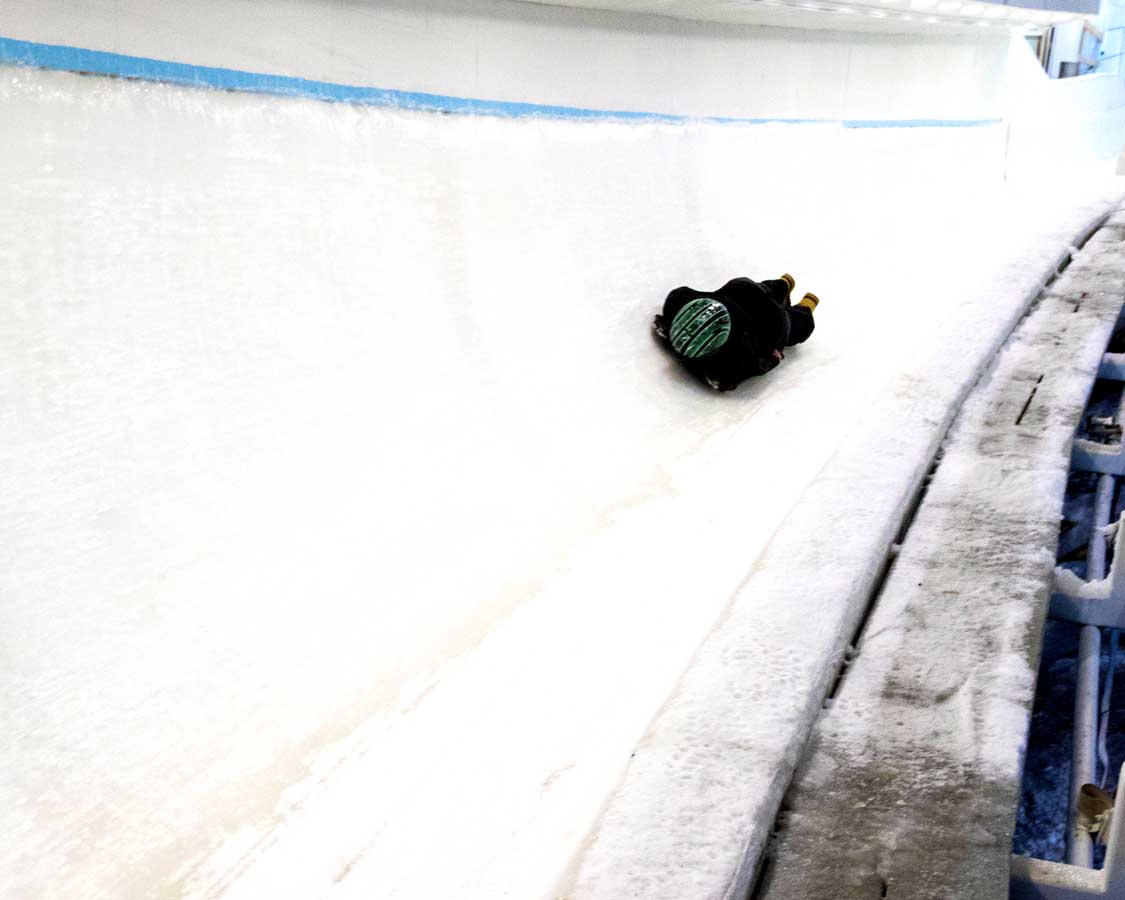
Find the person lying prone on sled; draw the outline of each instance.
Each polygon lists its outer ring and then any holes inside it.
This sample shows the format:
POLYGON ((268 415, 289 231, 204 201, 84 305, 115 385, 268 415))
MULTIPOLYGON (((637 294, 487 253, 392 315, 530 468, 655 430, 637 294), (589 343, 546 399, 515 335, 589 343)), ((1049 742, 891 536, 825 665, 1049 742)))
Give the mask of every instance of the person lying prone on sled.
POLYGON ((810 336, 815 326, 813 314, 820 300, 809 292, 795 306, 790 302, 796 279, 785 273, 779 279, 757 282, 745 277, 734 278, 716 291, 706 292, 680 286, 670 292, 653 324, 654 332, 669 345, 674 355, 689 370, 719 391, 730 391, 747 378, 771 371, 784 357, 784 348, 802 343, 810 336))

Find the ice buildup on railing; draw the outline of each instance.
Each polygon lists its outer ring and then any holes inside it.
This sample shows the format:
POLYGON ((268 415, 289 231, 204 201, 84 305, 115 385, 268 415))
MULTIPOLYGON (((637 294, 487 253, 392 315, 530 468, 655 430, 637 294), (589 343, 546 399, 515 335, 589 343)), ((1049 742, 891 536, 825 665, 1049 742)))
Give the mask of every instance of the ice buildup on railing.
POLYGON ((1087 625, 1097 625, 1116 628, 1125 626, 1125 564, 1121 563, 1125 555, 1125 528, 1119 527, 1125 516, 1123 512, 1121 519, 1101 529, 1106 539, 1114 539, 1113 561, 1105 578, 1092 581, 1083 580, 1072 571, 1061 567, 1055 567, 1054 592, 1051 601, 1050 612, 1051 618, 1060 618, 1087 625))

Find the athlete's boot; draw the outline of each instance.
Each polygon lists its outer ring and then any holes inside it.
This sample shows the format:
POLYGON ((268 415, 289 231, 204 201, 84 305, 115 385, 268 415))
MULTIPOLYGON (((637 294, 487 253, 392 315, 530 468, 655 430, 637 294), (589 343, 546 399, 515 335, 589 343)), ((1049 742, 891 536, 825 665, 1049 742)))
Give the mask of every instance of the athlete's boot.
POLYGON ((786 298, 787 306, 789 301, 789 296, 795 288, 795 280, 793 276, 787 273, 783 273, 779 278, 779 280, 784 281, 788 286, 788 290, 786 298))
POLYGON ((810 312, 814 312, 820 302, 818 297, 810 292, 807 292, 802 299, 797 305, 799 307, 804 307, 809 308, 810 312))

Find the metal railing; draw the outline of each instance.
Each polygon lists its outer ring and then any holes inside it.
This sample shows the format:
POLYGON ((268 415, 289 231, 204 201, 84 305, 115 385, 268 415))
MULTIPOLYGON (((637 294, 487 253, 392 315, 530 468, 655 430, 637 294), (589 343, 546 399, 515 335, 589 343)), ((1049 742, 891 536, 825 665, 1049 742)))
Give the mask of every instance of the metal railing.
MULTIPOLYGON (((1088 546, 1086 580, 1070 574, 1057 577, 1049 609, 1049 618, 1068 621, 1080 626, 1067 832, 1067 864, 1015 856, 1011 860, 1011 899, 1019 900, 1067 900, 1098 897, 1125 899, 1125 816, 1114 816, 1094 824, 1081 811, 1080 798, 1090 784, 1104 785, 1108 775, 1108 759, 1104 751, 1117 647, 1117 630, 1125 626, 1125 514, 1115 525, 1113 562, 1106 573, 1106 551, 1116 478, 1125 475, 1125 442, 1107 444, 1077 437, 1072 447, 1072 470, 1099 473, 1088 546), (1111 658, 1103 691, 1099 691, 1102 627, 1112 628, 1110 639, 1111 658), (1094 845, 1091 830, 1092 824, 1107 847, 1104 868, 1093 870, 1094 845), (1103 772, 1098 779, 1099 761, 1103 772)), ((1125 354, 1106 353, 1097 376, 1104 380, 1125 382, 1125 354)), ((1115 420, 1115 429, 1125 420, 1125 394, 1115 420)))

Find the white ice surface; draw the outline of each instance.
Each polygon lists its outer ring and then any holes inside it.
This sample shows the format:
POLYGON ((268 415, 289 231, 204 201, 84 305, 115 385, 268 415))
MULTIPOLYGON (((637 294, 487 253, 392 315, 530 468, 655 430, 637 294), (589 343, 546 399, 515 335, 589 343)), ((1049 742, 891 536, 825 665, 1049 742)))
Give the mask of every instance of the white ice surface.
POLYGON ((1023 301, 1005 280, 1065 245, 1101 190, 1076 179, 1022 193, 987 182, 1004 139, 1000 129, 863 132, 828 128, 625 125, 442 117, 193 91, 25 70, 0 70, 5 139, 0 168, 0 294, 8 314, 0 338, 0 651, 5 673, 0 718, 0 894, 7 898, 231 897, 534 897, 548 894, 587 834, 641 734, 779 523, 846 436, 865 433, 884 384, 922 362, 962 365, 948 337, 987 300, 1006 312, 1023 301), (769 377, 719 396, 685 378, 649 338, 648 322, 671 286, 714 287, 736 274, 771 278, 786 269, 822 297, 816 335, 769 377))

